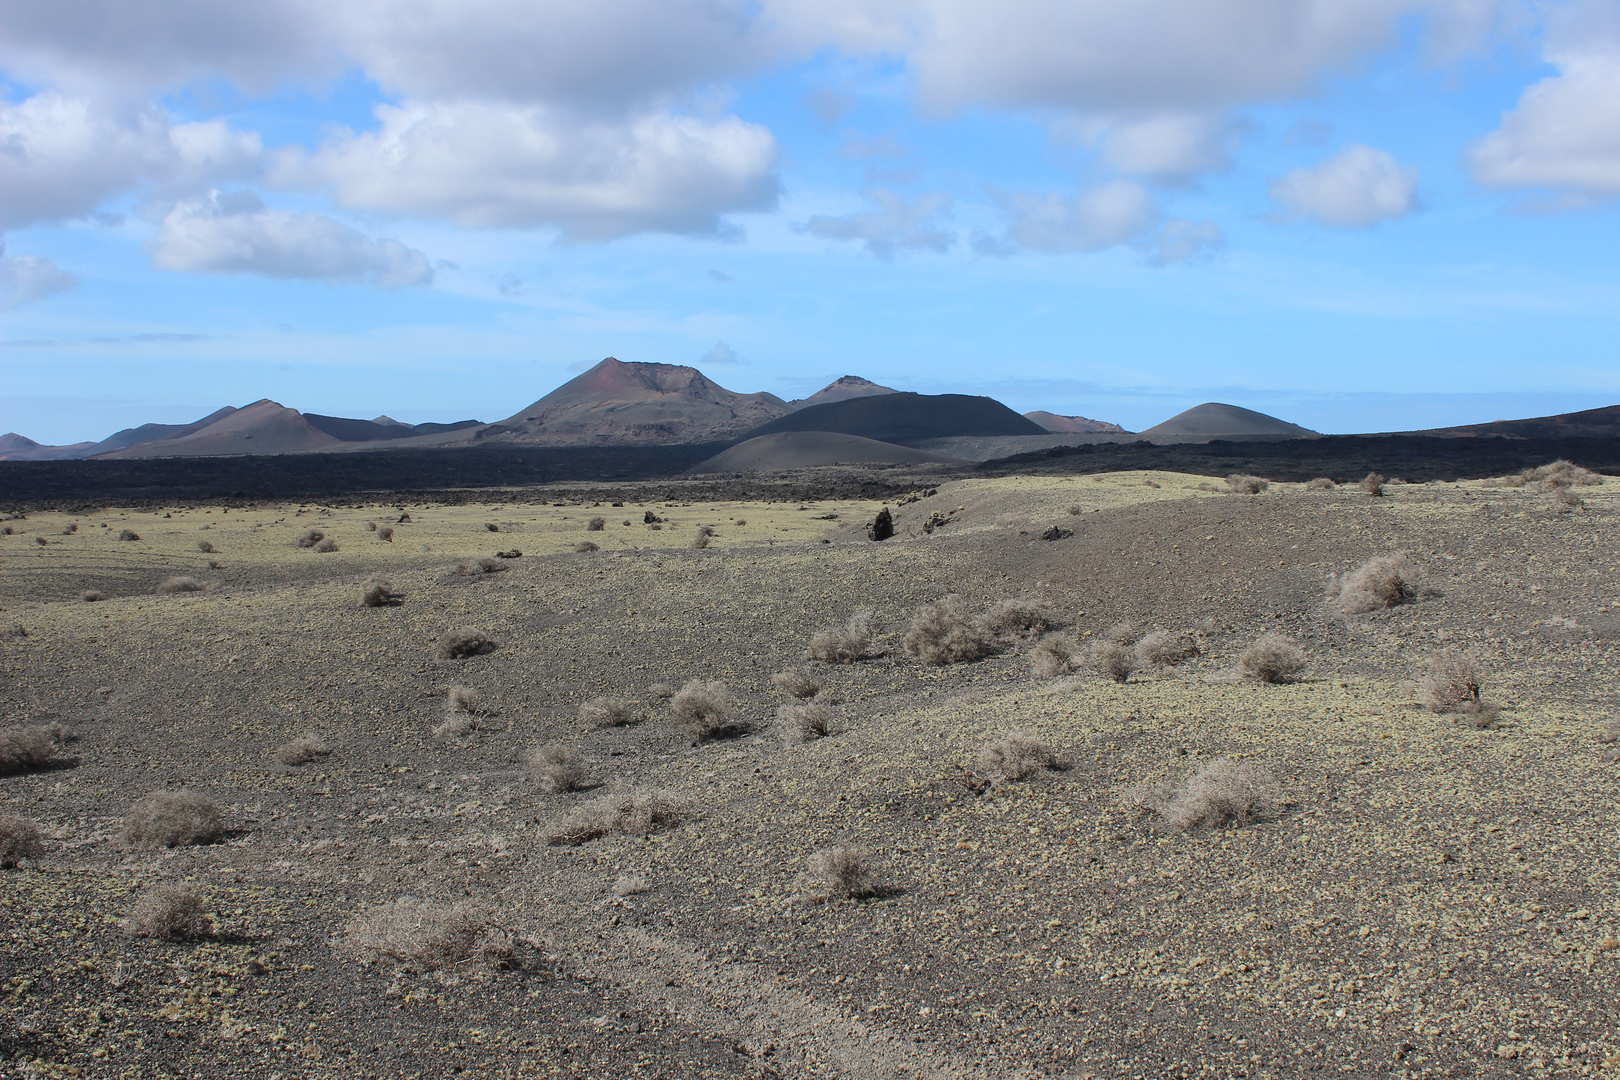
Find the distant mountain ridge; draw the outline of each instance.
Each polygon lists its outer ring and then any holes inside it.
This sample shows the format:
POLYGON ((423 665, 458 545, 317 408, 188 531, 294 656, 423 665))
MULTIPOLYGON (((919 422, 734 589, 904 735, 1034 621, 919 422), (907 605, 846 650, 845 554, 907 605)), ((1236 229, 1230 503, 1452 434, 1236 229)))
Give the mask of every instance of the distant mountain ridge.
POLYGON ((1043 409, 1024 413, 1024 417, 1035 423, 1049 432, 1056 433, 1113 434, 1129 434, 1121 426, 1115 423, 1094 420, 1084 417, 1055 414, 1043 409))

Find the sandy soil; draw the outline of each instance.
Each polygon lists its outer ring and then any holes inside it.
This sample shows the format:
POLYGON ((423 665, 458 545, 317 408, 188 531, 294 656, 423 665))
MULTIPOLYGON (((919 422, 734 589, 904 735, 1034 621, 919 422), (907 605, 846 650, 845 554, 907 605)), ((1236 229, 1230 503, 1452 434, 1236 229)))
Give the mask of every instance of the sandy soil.
POLYGON ((1392 486, 1386 498, 1278 484, 1259 496, 1220 494, 1201 476, 1126 473, 953 482, 896 510, 896 539, 865 540, 875 503, 513 506, 280 506, 30 515, 0 541, 0 691, 9 724, 61 723, 76 734, 62 767, 0 777, 0 811, 39 822, 46 854, 0 874, 0 1076, 726 1076, 975 1077, 1620 1075, 1619 766, 1599 736, 1615 714, 1620 575, 1614 544, 1620 483, 1582 489, 1583 508, 1477 483, 1392 486), (915 607, 954 591, 974 610, 1020 595, 1048 603, 1078 648, 1120 623, 1196 633, 1202 656, 1117 683, 1087 672, 1036 680, 1026 639, 976 663, 926 666, 900 647, 915 607), (354 916, 404 895, 475 908, 516 943, 510 959, 420 973, 362 966, 338 949, 354 916), (1182 777, 1219 756, 1270 767, 1283 784, 1279 810, 1249 823, 1176 832, 1120 805, 1129 786, 1182 777), (802 663, 807 640, 862 607, 875 612, 874 656, 855 664, 809 665, 846 729, 827 739, 785 747, 769 727, 781 696, 770 674, 802 663), (222 842, 152 852, 122 842, 123 815, 143 792, 184 787, 212 796, 227 810, 222 842), (549 846, 556 822, 607 791, 656 788, 688 800, 687 820, 653 835, 549 846), (1501 723, 1476 731, 1418 705, 1417 672, 1441 649, 1472 654, 1501 723), (1323 596, 1326 576, 1396 550, 1409 554, 1423 589, 1413 604, 1347 616, 1323 596), (694 747, 652 684, 723 679, 752 733, 694 747), (182 881, 203 892, 212 931, 180 943, 126 936, 121 920, 143 894, 182 881), (870 849, 886 884, 871 898, 810 903, 796 879, 810 853, 836 843, 870 849), (985 742, 1019 727, 1058 749, 1069 767, 987 787, 975 756, 985 742), (1292 635, 1310 659, 1300 682, 1271 686, 1236 678, 1237 656, 1267 630, 1292 635), (522 764, 526 749, 556 740, 579 750, 594 788, 555 794, 522 764), (605 730, 581 725, 578 704, 604 693, 628 699, 640 723, 605 730), (501 648, 463 661, 434 659, 439 635, 465 625, 487 632, 501 648), (453 683, 481 695, 473 732, 437 735, 453 683), (281 765, 273 750, 308 731, 334 751, 304 766, 281 765), (362 608, 361 581, 381 572, 405 595, 399 606, 362 608), (500 573, 457 574, 457 563, 514 548, 500 573), (175 573, 216 586, 200 593, 152 594, 175 573), (311 526, 338 541, 330 554, 295 546, 311 526), (622 875, 645 878, 646 892, 614 894, 622 875), (689 547, 699 524, 716 529, 708 549, 689 547), (366 522, 393 524, 391 545, 366 522))

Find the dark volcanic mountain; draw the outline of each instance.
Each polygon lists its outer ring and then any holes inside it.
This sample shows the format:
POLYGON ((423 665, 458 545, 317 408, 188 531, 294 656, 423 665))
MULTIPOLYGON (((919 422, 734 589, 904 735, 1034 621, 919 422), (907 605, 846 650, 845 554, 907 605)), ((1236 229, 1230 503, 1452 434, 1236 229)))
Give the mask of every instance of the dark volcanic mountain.
POLYGON ((1300 438, 1317 437, 1319 433, 1256 411, 1221 403, 1206 403, 1194 407, 1139 433, 1142 437, 1151 441, 1155 436, 1201 436, 1231 440, 1260 437, 1267 438, 1300 438))
POLYGON ((610 357, 511 417, 477 433, 476 440, 548 445, 644 445, 710 442, 734 438, 790 410, 786 403, 770 393, 740 394, 722 388, 693 367, 641 362, 622 362, 610 357))
POLYGON ((1035 410, 1022 415, 1051 433, 1128 434, 1121 426, 1115 423, 1100 421, 1078 416, 1066 416, 1043 410, 1035 410))
POLYGON ((957 436, 1044 435, 1043 428, 990 397, 962 395, 924 395, 898 391, 892 394, 858 398, 800 409, 747 432, 748 439, 784 431, 817 431, 834 432, 907 445, 924 440, 957 436))
POLYGON ((1500 436, 1512 438, 1610 438, 1620 435, 1620 405, 1565 414, 1517 420, 1499 420, 1488 423, 1427 430, 1413 434, 1460 437, 1477 437, 1500 436))
POLYGON ((894 389, 880 385, 859 376, 845 375, 814 394, 802 399, 798 399, 788 402, 789 408, 797 410, 808 407, 865 397, 879 396, 897 393, 894 389))

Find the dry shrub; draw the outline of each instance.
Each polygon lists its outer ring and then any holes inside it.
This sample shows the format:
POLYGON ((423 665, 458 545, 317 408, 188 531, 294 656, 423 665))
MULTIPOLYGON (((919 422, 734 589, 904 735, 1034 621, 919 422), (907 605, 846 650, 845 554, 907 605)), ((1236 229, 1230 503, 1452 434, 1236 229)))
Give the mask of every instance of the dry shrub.
POLYGON ((612 896, 619 898, 646 893, 651 889, 651 885, 646 878, 640 875, 626 874, 619 874, 610 889, 612 896))
POLYGON ((0 729, 0 776, 50 768, 59 763, 60 744, 65 738, 65 732, 57 726, 25 726, 0 729))
POLYGON ((1335 490, 1338 486, 1332 479, 1324 477, 1319 477, 1311 480, 1304 485, 1304 489, 1310 491, 1322 491, 1335 490))
POLYGON ((689 546, 694 549, 704 549, 709 546, 713 533, 712 527, 706 526, 700 526, 689 546))
POLYGON ((331 752, 328 746, 319 738, 312 734, 306 734, 289 741, 278 748, 274 754, 284 764, 290 766, 299 766, 328 756, 331 752))
POLYGON ((107 599, 106 595, 98 590, 85 590, 80 592, 79 597, 82 602, 99 602, 107 599))
POLYGON ((392 542, 394 537, 394 528, 391 526, 383 526, 377 530, 378 540, 385 542, 392 542))
POLYGON ((377 965, 405 971, 435 971, 473 962, 496 965, 512 957, 514 946, 510 934, 492 924, 488 916, 465 904, 441 904, 422 899, 405 897, 371 908, 347 922, 334 950, 341 956, 367 966, 377 965))
POLYGON ((313 550, 318 553, 331 553, 339 550, 337 543, 334 539, 329 537, 322 540, 314 546, 313 550))
POLYGON ((484 525, 485 530, 492 533, 498 533, 500 530, 499 524, 492 522, 486 522, 484 525))
POLYGON ((1226 483, 1230 492, 1239 494, 1256 495, 1266 490, 1269 486, 1269 481, 1256 476, 1244 474, 1231 474, 1226 479, 1226 483))
POLYGON ((578 709, 578 715, 581 721, 588 726, 598 728, 625 726, 638 722, 629 703, 617 698, 609 697, 597 697, 581 703, 578 709))
POLYGON ((676 729, 691 738, 695 744, 741 734, 746 729, 736 720, 734 703, 725 682, 694 679, 687 682, 669 701, 676 729))
POLYGON ((163 595, 203 591, 207 588, 205 584, 189 576, 181 575, 175 575, 164 580, 155 589, 156 594, 163 595))
POLYGON ((198 541, 196 546, 198 551, 202 553, 209 554, 215 553, 217 550, 214 544, 210 540, 203 539, 198 541))
POLYGON ((223 812, 219 805, 205 796, 184 789, 174 792, 151 792, 136 802, 126 817, 123 832, 124 842, 133 847, 152 848, 207 844, 218 840, 224 833, 223 812))
POLYGON ((439 641, 434 652, 438 659, 460 659, 494 652, 500 644, 478 629, 462 628, 447 632, 439 641))
POLYGON ((989 633, 1007 636, 1025 636, 1033 634, 1043 634, 1061 625, 1059 617, 1048 607, 1040 601, 1026 597, 1001 600, 989 609, 980 620, 980 625, 989 633))
POLYGON ((454 738, 459 739, 475 733, 479 728, 478 720, 471 714, 458 713, 448 715, 445 720, 431 729, 432 737, 439 739, 454 738))
POLYGON ((796 698, 807 699, 815 697, 823 687, 804 668, 794 668, 778 672, 771 676, 771 683, 778 689, 796 698))
POLYGON ((1165 824, 1181 829, 1193 829, 1203 824, 1215 827, 1229 823, 1243 823, 1275 814, 1281 805, 1281 787, 1272 772, 1262 765, 1246 762, 1241 763, 1222 757, 1211 761, 1190 775, 1180 787, 1142 785, 1130 788, 1121 793, 1120 802, 1129 809, 1152 811, 1165 824))
POLYGON ((362 592, 362 606, 372 607, 391 606, 401 603, 401 595, 395 592, 390 582, 378 577, 373 577, 364 582, 362 592))
POLYGON ((1093 667, 1097 672, 1110 678, 1117 683, 1126 683, 1133 672, 1135 660, 1133 651, 1122 644, 1105 640, 1094 643, 1090 657, 1093 667))
POLYGON ((16 815, 0 814, 0 868, 7 869, 16 868, 23 859, 37 859, 45 853, 41 830, 34 822, 16 815))
POLYGON ((590 519, 587 524, 587 531, 604 531, 606 526, 606 521, 605 517, 598 516, 590 519))
POLYGON ((559 743, 553 742, 530 749, 525 756, 525 763, 536 775, 540 783, 547 791, 566 792, 578 790, 586 784, 586 774, 585 763, 576 750, 559 743))
POLYGON ((1137 642, 1135 649, 1137 665, 1142 668, 1157 666, 1174 666, 1202 655, 1195 635, 1189 632, 1174 632, 1159 630, 1148 633, 1137 642))
POLYGON ((134 531, 126 528, 121 531, 116 539, 119 541, 130 542, 141 541, 140 535, 134 531))
POLYGON ((1066 514, 1073 516, 1080 516, 1083 512, 1083 508, 1078 505, 1072 505, 1066 508, 1066 514))
POLYGON ((152 938, 168 941, 188 940, 208 936, 210 928, 201 893, 194 887, 187 885, 165 885, 152 888, 133 906, 123 923, 124 931, 131 936, 152 938))
POLYGON ((573 548, 574 552, 579 553, 590 553, 600 551, 600 545, 592 541, 587 540, 583 540, 576 543, 573 548))
POLYGON ((747 520, 743 518, 736 518, 733 523, 735 527, 743 527, 747 525, 747 520))
POLYGON ((796 745, 837 734, 837 712, 829 706, 818 702, 786 703, 779 707, 774 727, 780 740, 787 745, 796 745))
POLYGON ((1415 572, 1404 554, 1373 557, 1359 567, 1329 582, 1329 593, 1336 596, 1340 609, 1346 613, 1362 613, 1406 603, 1416 598, 1415 572))
POLYGON ((1011 732, 999 739, 985 745, 978 753, 978 767, 980 772, 1001 781, 1013 781, 1025 779, 1041 771, 1059 767, 1059 761, 1052 748, 1031 732, 1020 730, 1011 732))
POLYGON ((1032 654, 1031 663, 1031 673, 1035 678, 1050 679, 1069 674, 1074 671, 1076 662, 1073 647, 1063 634, 1052 634, 1042 639, 1032 654))
POLYGON ((679 690, 673 683, 659 682, 650 685, 648 689, 649 696, 657 700, 667 700, 674 697, 679 690))
POLYGON ((1243 677, 1269 684, 1278 684, 1296 681, 1299 673, 1306 664, 1305 654, 1298 644, 1286 636, 1274 633, 1266 633, 1241 654, 1240 671, 1243 677))
POLYGON ((1115 624, 1101 635, 1101 640, 1125 647, 1131 647, 1138 639, 1141 632, 1135 624, 1127 620, 1115 624))
POLYGON ((373 532, 378 531, 378 523, 375 521, 368 521, 366 525, 367 530, 373 532))
POLYGON ((953 594, 919 608, 904 638, 904 648, 907 654, 928 663, 938 665, 979 660, 994 651, 994 644, 980 627, 968 618, 961 598, 953 594))
POLYGON ((1549 490, 1579 486, 1597 486, 1604 482, 1602 475, 1576 465, 1565 459, 1560 459, 1549 464, 1525 471, 1522 475, 1525 481, 1537 483, 1543 490, 1549 490))
POLYGON ((506 571, 507 567, 498 558, 486 556, 465 561, 455 566, 452 572, 458 576, 478 576, 506 571))
POLYGON ((1384 487, 1388 482, 1387 478, 1376 472, 1369 472, 1359 483, 1360 488, 1370 496, 1384 496, 1384 487))
POLYGON ((638 788, 604 794, 583 805, 553 826, 547 833, 547 844, 576 846, 597 838, 614 834, 645 836, 679 825, 688 815, 688 805, 683 798, 667 790, 638 788))
POLYGON ((818 902, 840 899, 854 899, 877 895, 882 887, 880 872, 870 852, 859 847, 836 846, 816 851, 806 860, 805 869, 796 879, 795 886, 807 899, 818 902))
POLYGON ((867 656, 873 634, 872 626, 873 614, 870 610, 862 609, 851 614, 842 627, 819 630, 813 635, 806 650, 806 658, 826 663, 852 663, 862 660, 867 656))
POLYGON ((1473 662, 1467 657, 1453 653, 1444 653, 1430 660, 1420 681, 1420 690, 1424 704, 1432 713, 1455 714, 1465 725, 1478 729, 1494 727, 1501 707, 1481 699, 1479 677, 1473 662))
POLYGON ((446 711, 450 714, 473 714, 478 712, 479 696, 478 692, 471 688, 457 684, 449 687, 446 692, 446 711))
POLYGON ((300 548, 313 548, 326 538, 324 533, 318 529, 310 528, 302 532, 296 539, 296 546, 300 548))

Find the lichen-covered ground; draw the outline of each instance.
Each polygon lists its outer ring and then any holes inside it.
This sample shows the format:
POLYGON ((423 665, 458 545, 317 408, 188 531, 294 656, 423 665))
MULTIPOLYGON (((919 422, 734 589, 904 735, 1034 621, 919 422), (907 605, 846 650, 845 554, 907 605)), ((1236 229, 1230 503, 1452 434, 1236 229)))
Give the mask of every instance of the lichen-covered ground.
POLYGON ((1585 506, 1477 483, 1390 486, 1385 497, 1280 484, 1248 497, 1199 476, 1135 473, 954 482, 896 509, 896 539, 868 542, 869 503, 203 507, 29 515, 0 538, 0 686, 6 725, 61 723, 75 733, 62 767, 0 777, 0 811, 36 820, 48 835, 45 856, 0 875, 0 1076, 932 1076, 1620 1076, 1620 766, 1600 739, 1620 692, 1620 483, 1577 489, 1585 506), (916 606, 955 592, 976 612, 1011 596, 1046 602, 1078 649, 1121 623, 1195 633, 1203 655, 1117 683, 1087 671, 1042 681, 1029 673, 1034 640, 1006 639, 989 659, 935 667, 906 656, 901 641, 916 606), (518 943, 510 961, 422 973, 363 967, 334 947, 355 915, 405 895, 477 909, 518 943), (1220 756, 1267 767, 1282 781, 1282 807, 1255 822, 1175 832, 1121 806, 1122 789, 1181 778, 1220 756), (803 663, 806 641, 859 608, 872 609, 878 632, 869 660, 809 667, 843 721, 840 735, 791 747, 774 736, 772 673, 803 663), (122 842, 123 815, 144 792, 186 787, 220 802, 230 830, 220 843, 152 852, 122 842), (550 847, 552 825, 607 790, 665 788, 688 800, 688 818, 667 831, 550 847), (1441 650, 1472 656, 1501 721, 1477 731, 1418 705, 1420 667, 1441 650), (1417 567, 1416 602, 1348 616, 1323 595, 1326 576, 1399 550, 1417 567), (723 679, 753 733, 694 747, 652 685, 723 679), (836 843, 866 847, 882 865, 886 888, 868 899, 810 903, 795 880, 810 853, 836 843), (175 943, 126 936, 120 923, 143 893, 184 881, 203 893, 213 932, 175 943), (985 787, 977 750, 1013 728, 1035 732, 1069 767, 985 787), (1294 637, 1310 659, 1300 682, 1272 686, 1236 678, 1238 655, 1270 630, 1294 637), (595 788, 552 794, 522 765, 526 749, 556 740, 579 750, 595 788), (478 691, 477 731, 435 737, 453 683, 478 691), (435 641, 460 626, 484 630, 501 648, 466 660, 435 660, 435 641), (598 694, 627 698, 640 724, 587 729, 576 708, 598 694), (334 752, 303 766, 282 765, 274 749, 311 732, 334 752), (397 607, 361 607, 361 582, 381 572, 405 598, 397 607), (512 549, 498 573, 456 574, 458 563, 512 549), (338 542, 328 554, 295 546, 312 526, 338 542), (175 573, 213 587, 154 596, 175 573), (646 892, 614 895, 621 875, 645 878, 646 892), (690 547, 700 524, 716 531, 708 549, 690 547))

